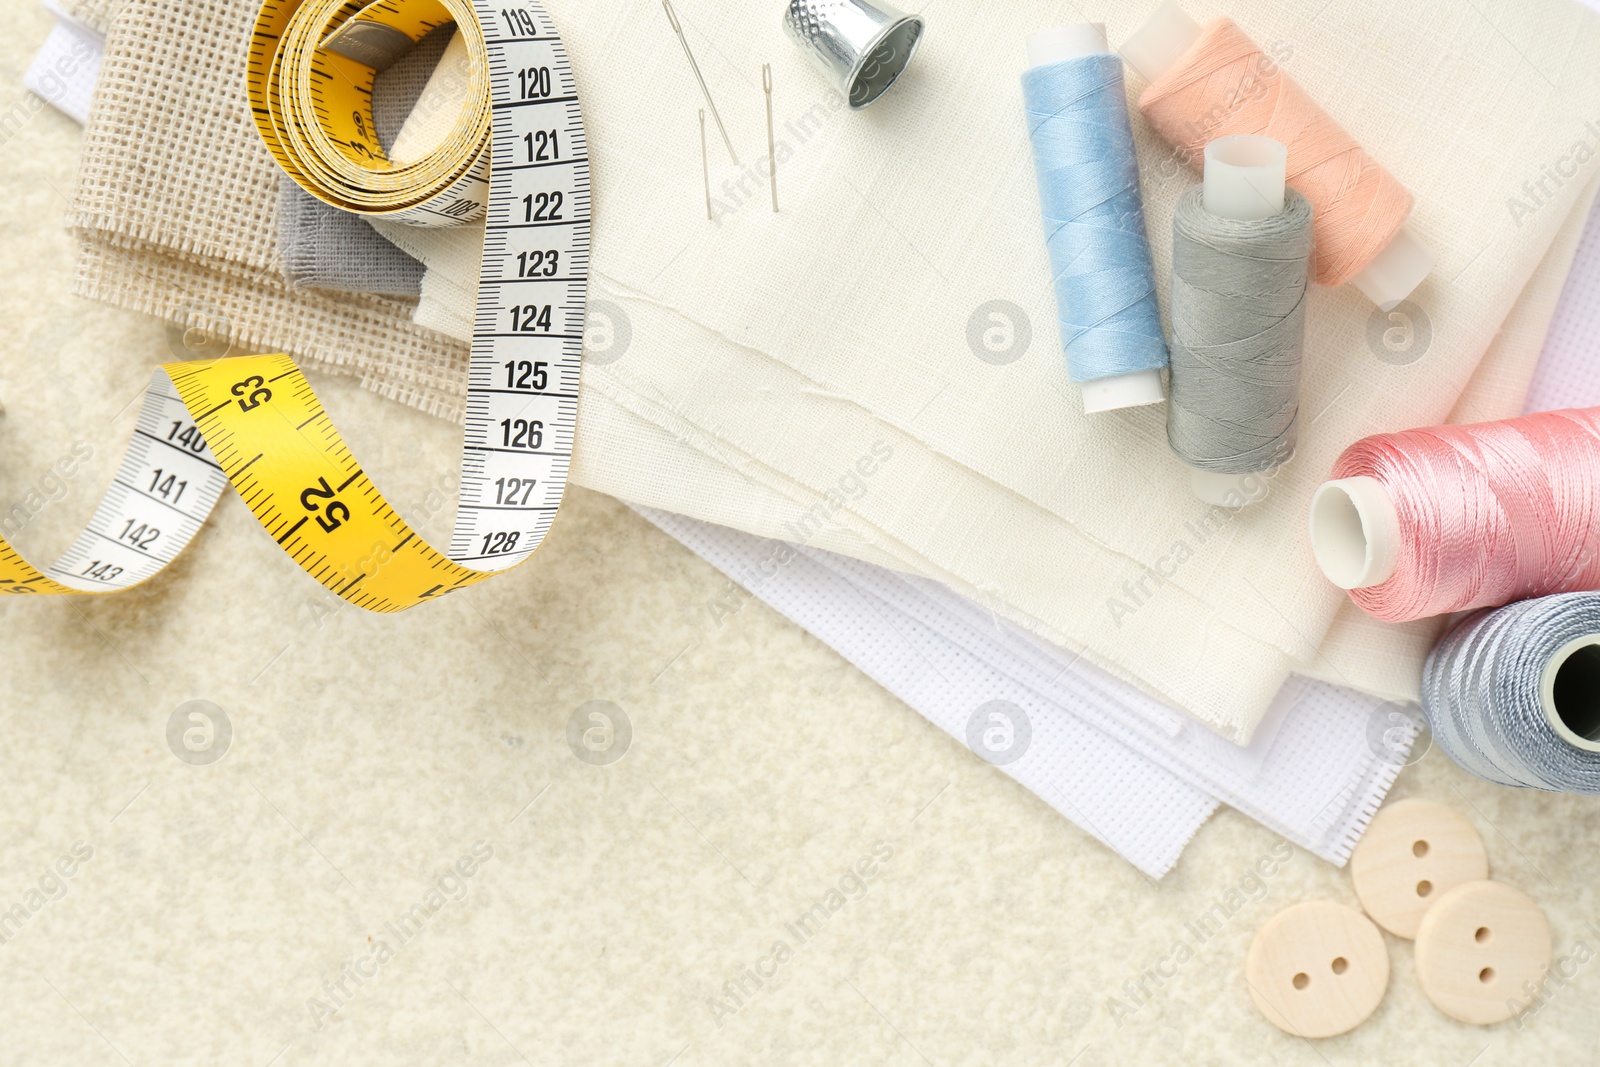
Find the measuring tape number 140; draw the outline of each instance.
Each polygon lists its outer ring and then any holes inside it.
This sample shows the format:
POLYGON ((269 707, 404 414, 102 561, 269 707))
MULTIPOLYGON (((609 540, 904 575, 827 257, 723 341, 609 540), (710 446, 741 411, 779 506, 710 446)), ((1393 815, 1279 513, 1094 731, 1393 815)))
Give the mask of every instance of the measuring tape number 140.
POLYGON ((147 580, 175 559, 201 527, 227 485, 232 484, 268 533, 311 576, 344 600, 373 611, 398 612, 521 564, 542 544, 563 498, 575 439, 589 265, 590 191, 587 145, 573 71, 556 29, 538 0, 384 0, 364 6, 343 0, 267 0, 260 11, 247 68, 252 113, 264 141, 286 173, 316 198, 346 211, 424 226, 487 225, 470 367, 457 522, 447 554, 430 545, 387 503, 343 442, 306 380, 286 354, 167 365, 153 375, 124 461, 85 532, 59 560, 41 572, 0 540, 0 592, 19 594, 116 593, 147 580), (432 30, 451 21, 464 36, 471 61, 470 103, 449 136, 423 160, 391 164, 373 130, 372 93, 375 75, 432 30))

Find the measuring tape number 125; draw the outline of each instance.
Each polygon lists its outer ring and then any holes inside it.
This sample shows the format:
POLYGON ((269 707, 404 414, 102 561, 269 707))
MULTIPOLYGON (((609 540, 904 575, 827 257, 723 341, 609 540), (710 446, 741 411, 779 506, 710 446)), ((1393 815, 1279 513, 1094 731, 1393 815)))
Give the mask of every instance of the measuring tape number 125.
POLYGON ((0 540, 0 592, 19 594, 114 593, 142 583, 170 563, 193 538, 230 482, 273 539, 313 578, 350 603, 378 612, 402 611, 525 562, 546 537, 564 494, 575 436, 586 307, 590 214, 588 151, 573 72, 560 38, 538 0, 382 0, 365 6, 345 0, 266 0, 257 22, 247 71, 251 110, 264 141, 284 170, 314 197, 343 210, 423 226, 487 225, 472 349, 458 517, 447 555, 427 543, 390 507, 346 447, 303 376, 286 354, 165 365, 152 376, 130 446, 113 483, 81 538, 43 573, 0 540), (371 105, 374 76, 432 30, 450 22, 464 35, 471 63, 470 102, 453 131, 427 158, 401 166, 390 162, 375 135, 371 105))

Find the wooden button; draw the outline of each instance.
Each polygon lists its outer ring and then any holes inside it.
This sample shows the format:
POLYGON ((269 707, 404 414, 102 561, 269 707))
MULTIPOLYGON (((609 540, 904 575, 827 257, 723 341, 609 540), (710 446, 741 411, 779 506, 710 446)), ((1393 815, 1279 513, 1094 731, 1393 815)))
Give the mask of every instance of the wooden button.
POLYGON ((1464 817, 1445 805, 1418 798, 1407 798, 1385 806, 1377 813, 1351 859, 1351 871, 1357 895, 1369 916, 1387 931, 1403 938, 1414 939, 1424 916, 1442 895, 1459 885, 1488 878, 1488 858, 1480 835, 1464 817))
POLYGON ((1370 920, 1351 908, 1325 901, 1311 901, 1292 906, 1274 915, 1257 933, 1247 956, 1246 977, 1255 1005, 1268 1020, 1291 1035, 1312 1038, 1333 1036, 1351 1030, 1369 1017, 1379 1004, 1389 983, 1390 961, 1381 933, 1370 920))
POLYGON ((1448 1015, 1463 1022, 1484 1025, 1509 1020, 1527 997, 1524 982, 1538 983, 1551 962, 1552 944, 1548 923, 1542 910, 1521 891, 1497 882, 1481 881, 1461 885, 1442 895, 1424 917, 1414 945, 1418 980, 1433 1003, 1448 1015))

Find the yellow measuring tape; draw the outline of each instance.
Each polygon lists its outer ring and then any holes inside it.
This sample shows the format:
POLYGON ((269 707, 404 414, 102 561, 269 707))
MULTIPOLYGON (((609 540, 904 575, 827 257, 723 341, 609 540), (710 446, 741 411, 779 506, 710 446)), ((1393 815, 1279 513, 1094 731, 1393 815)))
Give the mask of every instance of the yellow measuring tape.
POLYGON ((348 602, 373 611, 396 612, 477 582, 524 562, 543 542, 563 497, 575 434, 587 287, 590 204, 586 142, 572 71, 558 34, 538 0, 441 0, 267 0, 258 19, 247 72, 252 113, 265 143, 286 173, 316 198, 344 210, 420 226, 487 225, 471 363, 457 523, 447 554, 428 544, 390 507, 348 450, 293 360, 280 354, 167 365, 155 373, 117 477, 82 536, 56 563, 40 572, 0 540, 0 592, 19 594, 114 593, 150 579, 182 552, 230 482, 271 536, 311 576, 348 602), (423 160, 402 164, 389 161, 374 131, 371 102, 376 74, 432 30, 451 21, 464 35, 471 63, 470 105, 445 140, 423 160))

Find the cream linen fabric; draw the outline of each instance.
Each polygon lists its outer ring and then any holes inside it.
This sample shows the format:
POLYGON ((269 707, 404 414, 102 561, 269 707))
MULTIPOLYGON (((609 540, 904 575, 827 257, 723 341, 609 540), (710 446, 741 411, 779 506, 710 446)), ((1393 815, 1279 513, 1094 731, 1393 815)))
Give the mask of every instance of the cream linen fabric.
MULTIPOLYGON (((1416 296, 1433 326, 1429 352, 1405 367, 1379 361, 1366 340, 1371 311, 1354 292, 1319 292, 1313 300, 1303 448, 1265 502, 1237 515, 1209 513, 1188 496, 1156 409, 1086 420, 1061 365, 1018 86, 1024 34, 1064 19, 1056 6, 1031 0, 1002 7, 947 0, 930 13, 932 32, 904 83, 866 114, 844 113, 762 6, 677 5, 723 113, 748 160, 764 146, 759 63, 775 64, 784 213, 770 214, 759 169, 717 173, 718 222, 704 220, 695 86, 654 3, 577 4, 550 2, 580 73, 596 177, 595 296, 622 309, 633 339, 623 358, 589 371, 576 476, 588 485, 640 502, 778 537, 809 507, 811 542, 935 577, 1242 742, 1298 660, 1313 659, 1342 601, 1313 570, 1302 530, 1305 502, 1339 450, 1362 434, 1446 418, 1525 288, 1536 305, 1554 294, 1536 275, 1594 167, 1552 189, 1519 220, 1505 202, 1570 150, 1600 113, 1600 25, 1568 0, 1478 6, 1468 13, 1446 0, 1401 0, 1376 16, 1367 4, 1244 0, 1228 10, 1419 196, 1414 228, 1440 253, 1440 268, 1416 296), (1033 342, 1019 361, 998 367, 975 358, 966 337, 974 312, 993 299, 1024 308, 1033 342), (879 442, 895 454, 855 500, 850 471, 879 442), (1175 566, 1175 572, 1158 588, 1148 568, 1175 566)), ((242 267, 243 279, 212 268, 203 288, 247 305, 232 318, 244 343, 288 349, 357 374, 375 388, 439 412, 458 411, 463 348, 400 318, 405 309, 382 301, 359 311, 382 326, 334 327, 346 307, 308 316, 305 302, 248 273, 271 265, 270 220, 248 185, 267 176, 235 82, 219 87, 213 71, 246 40, 250 3, 128 0, 110 40, 109 76, 90 131, 78 220, 88 231, 85 290, 170 315, 155 268, 180 281, 208 256, 242 267), (134 184, 127 176, 199 151, 193 126, 132 146, 130 120, 201 91, 216 105, 199 179, 134 184), (145 256, 131 280, 113 274, 105 244, 125 256, 145 256), (203 22, 217 53, 171 43, 203 22), (195 207, 222 189, 220 214, 195 207)), ((1137 119, 1152 233, 1168 233, 1174 200, 1190 181, 1137 119)), ((1105 22, 1118 42, 1147 14, 1147 3, 1113 0, 1072 15, 1105 22)), ((1539 329, 1505 358, 1531 367, 1539 329)), ((1165 275, 1169 249, 1157 239, 1158 270, 1165 275)))

